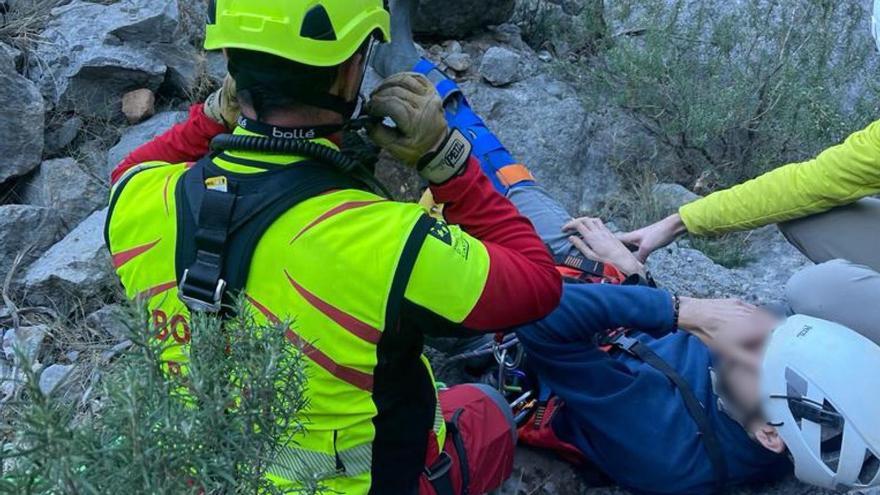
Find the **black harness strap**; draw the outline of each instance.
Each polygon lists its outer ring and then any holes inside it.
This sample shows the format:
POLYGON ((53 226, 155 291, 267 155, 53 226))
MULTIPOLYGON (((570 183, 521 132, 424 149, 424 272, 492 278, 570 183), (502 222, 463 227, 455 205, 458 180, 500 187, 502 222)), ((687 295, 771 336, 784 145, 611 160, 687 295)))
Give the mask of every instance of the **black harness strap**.
POLYGON ((196 249, 195 261, 186 269, 180 279, 179 296, 191 309, 198 311, 219 312, 221 308, 222 298, 226 288, 226 281, 222 278, 227 244, 229 240, 230 230, 236 198, 234 191, 225 192, 212 190, 207 190, 202 199, 194 240, 196 249))
POLYGON ((469 469, 469 463, 466 450, 459 426, 459 419, 464 410, 459 408, 453 415, 450 421, 446 422, 447 432, 450 436, 459 459, 459 464, 461 480, 461 492, 455 492, 451 476, 453 464, 452 458, 446 451, 441 451, 440 455, 433 465, 425 468, 425 473, 434 490, 437 495, 469 495, 470 476, 469 469))
POLYGON ((213 156, 207 156, 185 173, 177 188, 178 220, 176 267, 180 298, 194 311, 220 312, 234 302, 226 295, 240 292, 246 283, 254 250, 265 232, 281 215, 301 202, 333 189, 366 189, 365 185, 327 165, 317 162, 301 162, 294 165, 256 174, 237 174, 217 167, 212 160, 213 156), (205 179, 212 179, 223 186, 209 189, 205 179))
POLYGON ((621 332, 607 342, 615 347, 635 357, 664 374, 678 389, 687 410, 695 423, 700 434, 702 442, 712 465, 715 476, 716 492, 722 492, 728 478, 727 465, 721 444, 712 426, 704 408, 685 379, 661 357, 649 347, 640 341, 621 332))

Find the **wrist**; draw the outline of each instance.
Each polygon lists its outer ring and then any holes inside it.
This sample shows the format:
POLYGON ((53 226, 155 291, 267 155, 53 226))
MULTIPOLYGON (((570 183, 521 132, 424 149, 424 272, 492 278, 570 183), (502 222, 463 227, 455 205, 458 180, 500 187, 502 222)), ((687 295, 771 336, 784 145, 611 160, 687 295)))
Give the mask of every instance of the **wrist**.
POLYGON ((679 297, 678 326, 679 327, 689 332, 693 332, 700 331, 703 327, 704 314, 701 308, 701 304, 700 300, 688 297, 679 297))
POLYGON ((684 223, 682 217, 678 212, 669 216, 665 219, 663 221, 667 231, 675 238, 676 238, 688 232, 687 227, 684 223))
POLYGON ((472 145, 458 129, 451 129, 442 141, 419 160, 417 167, 418 173, 432 184, 440 185, 461 174, 470 156, 472 145))

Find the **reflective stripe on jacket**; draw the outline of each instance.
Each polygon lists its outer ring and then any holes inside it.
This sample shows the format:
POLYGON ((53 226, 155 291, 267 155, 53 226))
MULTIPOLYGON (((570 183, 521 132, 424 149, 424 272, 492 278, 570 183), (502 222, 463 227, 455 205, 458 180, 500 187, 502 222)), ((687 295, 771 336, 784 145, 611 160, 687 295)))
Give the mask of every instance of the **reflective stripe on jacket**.
POLYGON ((816 214, 880 192, 880 120, 852 135, 843 143, 826 150, 813 160, 786 165, 740 185, 713 194, 682 207, 679 212, 689 232, 699 235, 707 235, 750 229, 816 214))

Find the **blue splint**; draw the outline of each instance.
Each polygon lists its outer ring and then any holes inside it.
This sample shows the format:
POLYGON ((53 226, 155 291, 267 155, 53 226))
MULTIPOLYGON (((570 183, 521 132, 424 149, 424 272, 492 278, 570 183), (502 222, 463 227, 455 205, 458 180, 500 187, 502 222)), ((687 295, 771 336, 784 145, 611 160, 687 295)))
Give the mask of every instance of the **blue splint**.
MULTIPOLYGON (((459 129, 473 145, 473 154, 479 161, 484 174, 489 178, 495 188, 503 195, 507 195, 509 187, 501 178, 502 174, 498 174, 501 170, 512 165, 521 166, 484 122, 472 109, 457 84, 430 61, 423 58, 414 66, 413 71, 428 76, 432 71, 444 78, 435 86, 444 104, 446 119, 450 127, 459 129), (455 105, 447 104, 454 99, 455 105)), ((528 185, 534 185, 534 180, 518 180, 513 186, 528 185)))

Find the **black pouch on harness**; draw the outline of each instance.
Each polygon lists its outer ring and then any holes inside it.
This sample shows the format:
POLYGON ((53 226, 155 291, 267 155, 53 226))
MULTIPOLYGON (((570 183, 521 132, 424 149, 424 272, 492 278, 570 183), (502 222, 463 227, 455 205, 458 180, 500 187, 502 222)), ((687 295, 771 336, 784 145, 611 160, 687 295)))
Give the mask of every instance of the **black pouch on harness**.
POLYGON ((238 174, 221 169, 212 163, 213 154, 202 159, 184 174, 176 190, 178 225, 176 259, 176 270, 180 298, 193 311, 220 313, 229 308, 234 302, 231 297, 239 292, 246 283, 254 250, 261 237, 277 218, 296 205, 313 197, 334 189, 368 189, 363 183, 320 162, 308 161, 255 174, 238 174))

